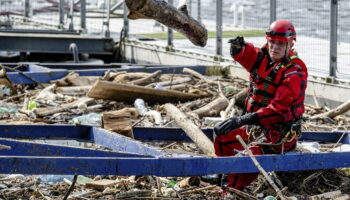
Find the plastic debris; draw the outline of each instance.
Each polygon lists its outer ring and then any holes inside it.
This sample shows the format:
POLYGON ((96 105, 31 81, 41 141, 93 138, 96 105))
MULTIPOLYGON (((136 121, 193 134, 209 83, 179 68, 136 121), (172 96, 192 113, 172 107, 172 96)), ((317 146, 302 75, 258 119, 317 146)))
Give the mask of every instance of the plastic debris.
POLYGON ((13 108, 0 107, 0 113, 16 113, 18 110, 19 109, 13 108))
POLYGON ((102 114, 100 113, 89 113, 89 114, 76 117, 69 121, 69 124, 80 125, 80 124, 83 125, 100 126, 101 126, 102 122, 102 118, 101 120, 102 114))
POLYGON ((73 180, 74 175, 43 175, 39 177, 38 177, 37 181, 39 181, 39 182, 47 184, 51 184, 64 181, 64 179, 73 180))
POLYGON ((315 152, 320 152, 321 147, 319 143, 317 142, 299 142, 301 143, 296 144, 302 148, 314 153, 315 152))
POLYGON ((147 111, 147 109, 145 105, 145 103, 143 99, 139 99, 139 98, 135 100, 134 105, 134 106, 140 114, 140 115, 144 116, 147 111))
POLYGON ((39 105, 36 101, 34 101, 30 100, 28 103, 27 109, 30 111, 32 111, 32 110, 37 108, 39 105))

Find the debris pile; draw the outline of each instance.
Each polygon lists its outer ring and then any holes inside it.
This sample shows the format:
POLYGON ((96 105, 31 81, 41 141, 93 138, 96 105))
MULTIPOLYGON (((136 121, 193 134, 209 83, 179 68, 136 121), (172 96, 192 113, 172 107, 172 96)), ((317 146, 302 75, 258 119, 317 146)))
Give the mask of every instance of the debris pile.
MULTIPOLYGON (((199 130, 205 127, 212 127, 220 120, 241 114, 243 101, 246 96, 248 81, 234 77, 206 77, 188 68, 184 68, 183 74, 164 74, 160 71, 149 73, 108 71, 103 77, 87 76, 81 76, 73 72, 61 79, 53 81, 49 84, 42 84, 35 87, 31 85, 16 85, 12 87, 17 91, 10 96, 4 97, 0 102, 0 124, 84 124, 102 127, 106 129, 133 138, 132 127, 136 126, 155 127, 180 127, 188 132, 199 130), (189 123, 181 124, 184 118, 189 123)), ((220 199, 224 197, 230 199, 262 199, 269 195, 275 196, 275 192, 261 177, 243 192, 232 190, 223 191, 221 187, 203 182, 197 177, 176 177, 132 176, 128 177, 116 176, 101 176, 87 177, 79 176, 76 184, 68 199, 126 199, 145 198, 160 199, 165 198, 184 199, 220 199)), ((339 190, 341 194, 349 194, 350 178, 348 172, 341 170, 320 170, 305 172, 281 173, 275 174, 285 188, 284 193, 302 199, 311 196, 339 190)), ((41 176, 3 175, 0 178, 0 198, 7 199, 63 199, 65 195, 74 181, 67 178, 62 181, 48 183, 42 180, 41 176)), ((347 105, 341 105, 341 112, 336 112, 325 107, 306 105, 305 121, 302 130, 317 131, 346 130, 350 127, 350 118, 342 114, 347 111, 347 105)), ((204 154, 212 156, 213 148, 209 141, 195 142, 203 139, 196 133, 191 138, 194 143, 180 142, 143 141, 165 151, 186 153, 192 155, 204 154)), ((321 144, 320 151, 329 151, 340 145, 338 144, 321 144)))

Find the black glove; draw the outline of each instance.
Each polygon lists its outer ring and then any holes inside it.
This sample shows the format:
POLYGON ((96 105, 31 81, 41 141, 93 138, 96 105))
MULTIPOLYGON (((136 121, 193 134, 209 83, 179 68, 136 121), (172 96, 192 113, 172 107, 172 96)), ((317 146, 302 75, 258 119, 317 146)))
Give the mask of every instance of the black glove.
POLYGON ((238 117, 234 117, 230 118, 218 123, 214 128, 214 132, 217 136, 224 135, 231 131, 244 125, 258 125, 259 123, 258 119, 258 115, 255 111, 254 113, 249 113, 245 115, 238 117))
POLYGON ((241 50, 245 44, 244 38, 240 36, 237 37, 229 40, 228 43, 231 43, 230 50, 231 57, 232 56, 234 56, 238 54, 241 50))

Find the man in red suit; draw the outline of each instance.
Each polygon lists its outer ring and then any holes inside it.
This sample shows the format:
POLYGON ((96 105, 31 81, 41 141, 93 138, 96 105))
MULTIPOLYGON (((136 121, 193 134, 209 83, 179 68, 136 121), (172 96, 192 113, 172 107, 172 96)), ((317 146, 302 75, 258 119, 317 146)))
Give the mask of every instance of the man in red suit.
MULTIPOLYGON (((243 66, 250 74, 250 79, 249 94, 245 101, 245 106, 243 116, 230 118, 219 123, 213 128, 216 135, 214 143, 215 151, 218 156, 233 156, 244 149, 236 138, 237 134, 241 136, 249 146, 254 155, 260 155, 268 153, 280 153, 294 149, 300 132, 300 119, 304 111, 304 99, 308 73, 306 66, 296 53, 292 48, 296 39, 296 32, 292 23, 287 20, 277 20, 270 25, 266 34, 267 43, 261 48, 257 48, 252 44, 244 41, 244 37, 238 37, 229 41, 231 43, 230 52, 232 58, 243 66)), ((227 176, 228 186, 241 190, 252 182, 258 176, 257 172, 247 174, 230 174, 227 176)))

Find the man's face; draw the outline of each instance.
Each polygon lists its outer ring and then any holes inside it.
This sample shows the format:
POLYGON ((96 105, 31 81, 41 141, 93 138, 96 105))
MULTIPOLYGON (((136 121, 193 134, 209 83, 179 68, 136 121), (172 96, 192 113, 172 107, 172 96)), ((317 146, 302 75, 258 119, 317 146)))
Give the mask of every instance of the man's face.
POLYGON ((283 42, 272 40, 268 40, 268 42, 269 54, 272 60, 275 61, 282 59, 285 55, 287 51, 288 53, 294 43, 292 42, 283 42))

